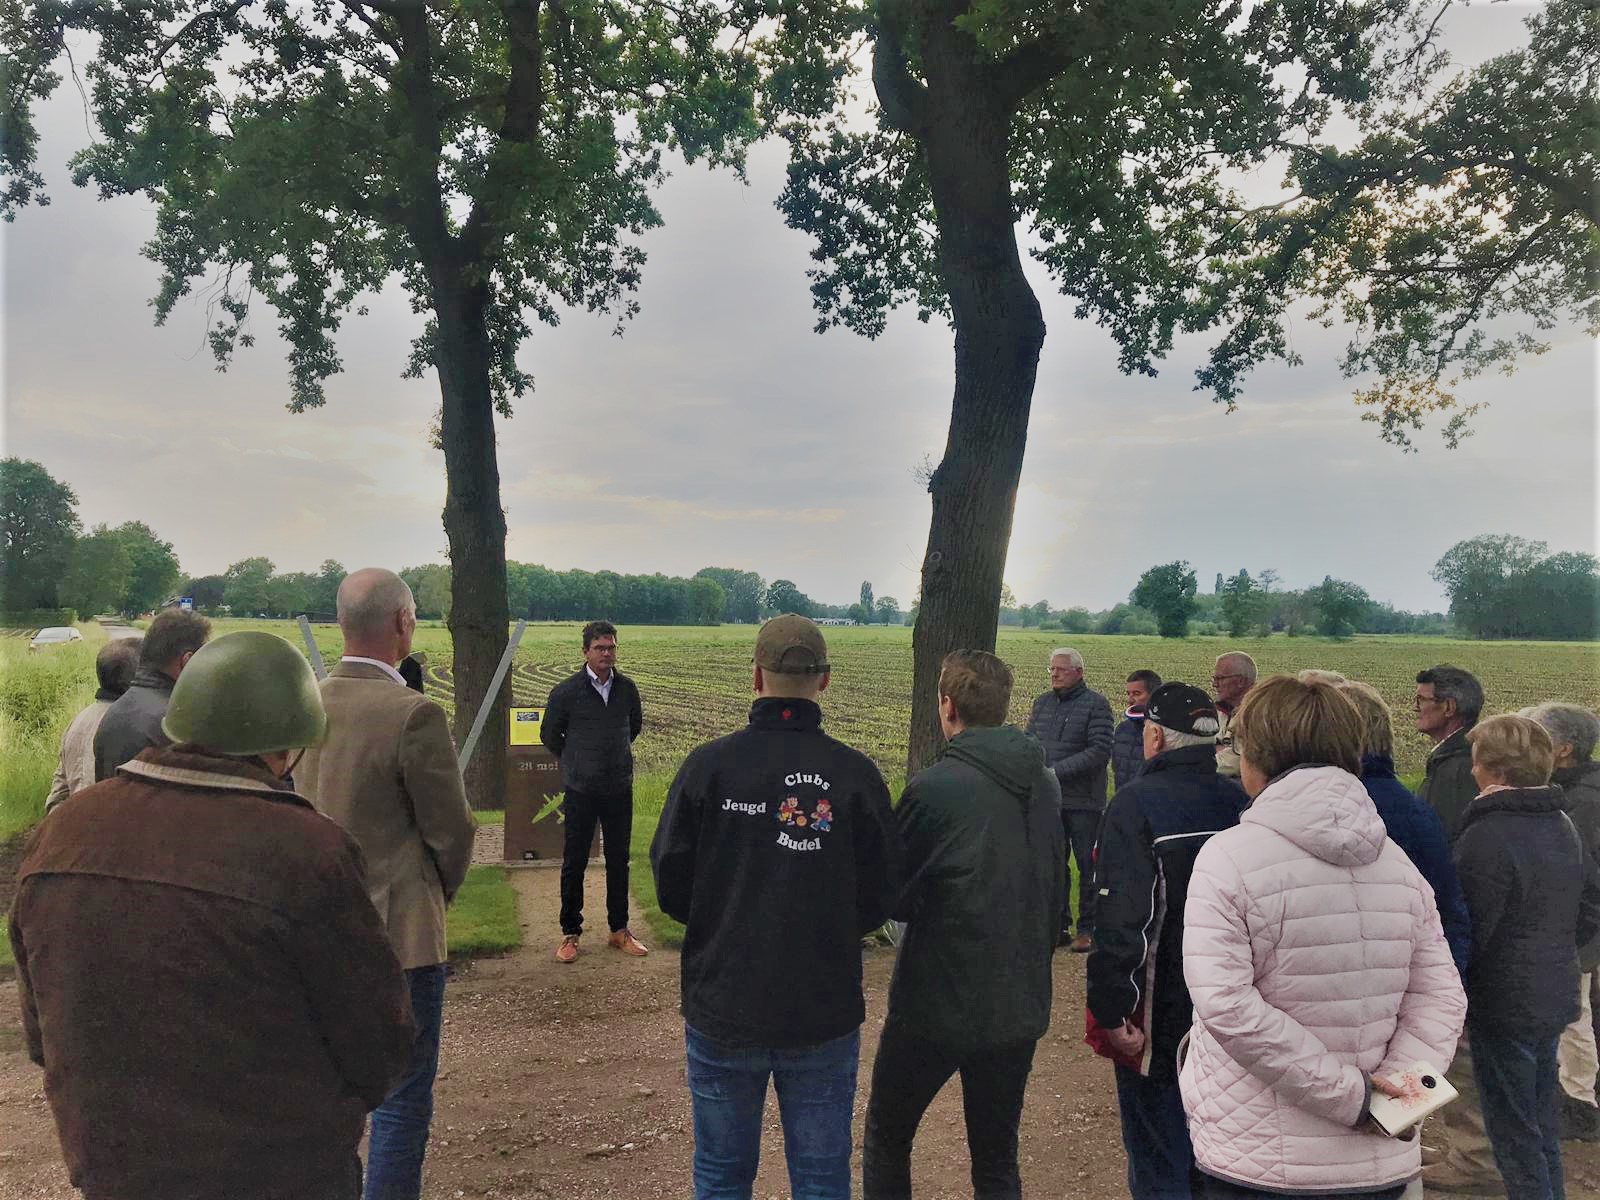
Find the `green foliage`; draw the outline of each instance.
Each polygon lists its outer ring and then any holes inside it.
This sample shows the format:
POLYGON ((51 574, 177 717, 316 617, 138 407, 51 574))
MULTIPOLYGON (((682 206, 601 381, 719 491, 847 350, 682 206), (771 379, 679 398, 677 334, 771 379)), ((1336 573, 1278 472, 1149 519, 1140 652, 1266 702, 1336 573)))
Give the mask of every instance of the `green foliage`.
POLYGON ((72 545, 79 528, 75 494, 69 486, 54 479, 38 462, 12 457, 0 459, 0 609, 21 610, 58 605, 58 586, 71 561, 72 545))
POLYGON ((815 605, 791 580, 781 579, 773 582, 769 587, 766 600, 766 611, 771 614, 793 613, 804 616, 811 616, 815 605))
POLYGON ((1131 603, 1154 613, 1160 637, 1181 638, 1187 636, 1189 619, 1197 607, 1195 600, 1197 582, 1195 574, 1186 561, 1179 561, 1150 568, 1143 574, 1130 597, 1131 603))
POLYGON ((724 622, 754 623, 759 621, 767 589, 766 582, 755 572, 726 568, 705 567, 696 573, 696 578, 712 579, 724 589, 724 604, 720 619, 724 622))
POLYGON ((226 603, 226 578, 222 575, 212 575, 195 578, 190 578, 181 582, 178 590, 183 594, 191 596, 196 608, 205 611, 215 611, 226 603))
MULTIPOLYGON (((788 223, 816 239, 811 288, 819 330, 840 325, 876 337, 890 308, 913 304, 921 319, 950 312, 939 230, 954 214, 935 211, 929 154, 954 118, 948 22, 952 10, 979 87, 959 97, 975 113, 992 106, 1011 113, 1007 160, 1016 215, 1039 239, 1034 254, 1064 292, 1117 341, 1123 371, 1152 374, 1182 333, 1213 339, 1196 386, 1232 406, 1251 367, 1270 358, 1299 362, 1286 331, 1296 302, 1311 297, 1318 313, 1359 327, 1342 364, 1349 375, 1376 371, 1381 381, 1358 396, 1389 441, 1453 404, 1446 375, 1507 366, 1564 317, 1600 333, 1600 240, 1589 182, 1596 176, 1596 17, 1588 0, 1554 0, 1529 18, 1530 44, 1453 78, 1435 39, 1439 6, 1426 0, 1381 0, 1351 7, 1310 0, 1240 6, 1215 0, 1124 0, 1114 5, 1064 5, 1051 0, 977 0, 951 7, 928 0, 785 4, 768 51, 800 82, 774 93, 768 117, 791 145, 792 163, 780 206, 788 223), (864 125, 852 113, 862 38, 871 41, 877 120, 864 125), (1271 172, 1283 181, 1264 201, 1256 190, 1271 172)), ((1459 412, 1444 427, 1453 445, 1471 412, 1459 412)))
POLYGON ((1247 570, 1241 569, 1237 575, 1224 579, 1219 574, 1220 614, 1230 636, 1239 637, 1260 630, 1268 605, 1268 594, 1265 588, 1252 579, 1247 570))
POLYGON ((1307 597, 1318 613, 1318 630, 1324 636, 1335 638, 1346 638, 1357 628, 1371 604, 1370 598, 1364 589, 1355 584, 1325 576, 1323 582, 1307 591, 1307 597))
POLYGON ((12 636, 0 636, 0 841, 32 827, 43 816, 43 807, 58 760, 61 736, 74 716, 92 702, 96 688, 94 657, 98 644, 87 641, 50 648, 48 652, 30 653, 27 648, 27 626, 12 636))
POLYGON ((877 620, 882 624, 888 625, 899 624, 901 617, 898 600, 890 595, 879 598, 876 602, 876 612, 877 620))
POLYGON ((133 558, 122 538, 102 523, 74 542, 71 553, 71 563, 57 591, 64 601, 83 613, 96 614, 120 611, 122 600, 129 590, 134 568, 133 558))
POLYGON ((419 619, 436 620, 447 620, 451 610, 451 569, 440 563, 402 569, 399 574, 412 591, 419 619))
POLYGON ((130 560, 130 570, 126 587, 119 599, 118 609, 123 615, 134 616, 154 610, 172 596, 174 588, 180 577, 180 565, 171 543, 160 539, 144 522, 130 521, 117 527, 114 532, 126 550, 130 560))
POLYGON ((451 957, 506 953, 522 945, 522 932, 517 913, 517 897, 505 868, 493 866, 473 866, 446 913, 448 951, 451 957))
POLYGON ((224 601, 236 615, 285 615, 272 610, 273 594, 269 586, 276 568, 271 560, 263 556, 256 556, 231 564, 224 573, 224 601))
POLYGON ((1435 563, 1431 575, 1451 597, 1451 616, 1459 627, 1479 638, 1593 638, 1600 635, 1600 566, 1593 555, 1568 553, 1550 555, 1546 544, 1508 535, 1484 535, 1458 542, 1435 563))

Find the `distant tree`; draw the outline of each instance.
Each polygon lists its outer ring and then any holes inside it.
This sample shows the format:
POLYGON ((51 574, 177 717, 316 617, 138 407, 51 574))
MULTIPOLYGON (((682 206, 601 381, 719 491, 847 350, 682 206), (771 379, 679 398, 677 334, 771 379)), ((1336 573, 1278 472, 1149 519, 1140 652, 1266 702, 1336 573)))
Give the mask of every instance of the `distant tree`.
POLYGON ((1357 628, 1372 602, 1366 590, 1353 583, 1326 576, 1321 584, 1308 590, 1307 597, 1317 612, 1318 629, 1325 637, 1346 638, 1357 628))
POLYGON ((1013 591, 1008 584, 1002 583, 1000 595, 1000 608, 1014 608, 1018 607, 1018 600, 1013 591))
POLYGON ((347 573, 343 565, 335 560, 324 560, 319 569, 307 600, 307 609, 318 618, 333 619, 337 614, 337 591, 347 573))
POLYGON ((847 618, 859 624, 865 625, 869 623, 868 615, 859 601, 848 606, 846 613, 847 618))
POLYGON ((812 602, 791 580, 779 579, 770 584, 767 595, 767 609, 774 614, 793 613, 804 616, 810 616, 813 606, 812 602))
POLYGON ((876 612, 879 622, 886 625, 896 624, 900 623, 900 613, 898 600, 891 596, 885 596, 878 599, 876 603, 876 612))
POLYGON ((69 486, 56 480, 38 462, 10 457, 0 460, 0 608, 15 611, 57 606, 60 584, 72 560, 72 547, 80 526, 76 511, 77 497, 69 486))
POLYGON ((179 592, 192 598, 195 608, 204 611, 214 611, 220 608, 226 603, 225 592, 227 581, 225 575, 209 575, 201 577, 193 577, 179 584, 179 592))
POLYGON ((125 541, 118 533, 101 523, 87 535, 77 538, 72 549, 70 565, 61 583, 59 594, 62 603, 77 610, 80 617, 87 618, 99 614, 120 611, 121 602, 128 589, 135 565, 125 541))
POLYGON ((690 606, 690 623, 705 626, 720 624, 726 605, 726 594, 722 586, 716 580, 702 576, 697 576, 687 584, 690 606))
POLYGON ((408 568, 400 573, 412 590, 419 618, 433 620, 448 620, 453 599, 451 587, 451 568, 442 564, 428 564, 418 567, 408 568))
POLYGON ((268 611, 270 603, 268 586, 275 570, 273 562, 265 557, 253 557, 231 564, 224 573, 225 601, 236 615, 250 615, 268 611))
POLYGON ((273 576, 266 585, 267 610, 271 616, 288 617, 307 612, 311 605, 311 599, 317 583, 317 577, 304 572, 291 572, 273 576))
POLYGON ((1195 610, 1196 575, 1183 560, 1150 568, 1143 574, 1130 597, 1132 603, 1153 613, 1161 636, 1172 638, 1187 637, 1189 619, 1195 610))
POLYGON ((1475 638, 1515 636, 1518 622, 1507 601, 1511 593, 1510 581, 1529 572, 1546 557, 1548 544, 1511 535, 1483 535, 1457 542, 1436 563, 1430 574, 1450 596, 1450 615, 1463 630, 1475 638))
POLYGON ((1222 572, 1217 572, 1216 574, 1213 592, 1214 595, 1221 595, 1224 590, 1224 577, 1222 572))
POLYGON ((1293 637, 1303 635, 1315 620, 1315 606, 1305 591, 1286 590, 1272 593, 1272 622, 1274 627, 1293 637))
POLYGON ((1081 606, 1067 609, 1062 615, 1061 620, 1062 629, 1069 633, 1087 633, 1092 631, 1093 625, 1093 619, 1089 611, 1081 606))
POLYGON ((180 565, 171 543, 160 539, 144 522, 128 521, 112 531, 122 542, 129 555, 131 566, 125 591, 118 599, 117 610, 128 616, 136 616, 154 610, 173 595, 173 590, 181 575, 180 565))
POLYGON ((760 620, 767 588, 764 580, 756 572, 727 568, 706 567, 699 571, 696 576, 714 580, 723 588, 725 595, 722 621, 732 623, 754 623, 760 620))
POLYGON ((1224 581, 1221 591, 1220 615, 1228 633, 1235 637, 1245 636, 1258 629, 1267 605, 1267 593, 1250 576, 1247 570, 1241 569, 1239 573, 1224 581))
POLYGON ((1041 600, 1030 605, 1023 606, 1020 611, 1021 622, 1024 627, 1035 627, 1042 626, 1050 617, 1050 608, 1048 600, 1041 600))
POLYGON ((877 610, 874 600, 873 588, 869 581, 863 581, 860 590, 860 604, 866 615, 866 623, 870 623, 877 610))

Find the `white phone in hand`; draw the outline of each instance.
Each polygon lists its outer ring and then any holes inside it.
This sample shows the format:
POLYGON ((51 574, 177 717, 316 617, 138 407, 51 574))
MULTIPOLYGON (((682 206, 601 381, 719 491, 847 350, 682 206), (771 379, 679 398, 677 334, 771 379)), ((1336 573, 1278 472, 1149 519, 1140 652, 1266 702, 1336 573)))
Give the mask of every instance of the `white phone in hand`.
POLYGON ((1369 1109, 1372 1120, 1390 1136, 1396 1136, 1408 1130, 1439 1109, 1457 1098, 1458 1092, 1445 1078, 1444 1072, 1428 1063, 1418 1061, 1397 1076, 1386 1077, 1404 1089, 1405 1095, 1394 1097, 1374 1090, 1369 1109))

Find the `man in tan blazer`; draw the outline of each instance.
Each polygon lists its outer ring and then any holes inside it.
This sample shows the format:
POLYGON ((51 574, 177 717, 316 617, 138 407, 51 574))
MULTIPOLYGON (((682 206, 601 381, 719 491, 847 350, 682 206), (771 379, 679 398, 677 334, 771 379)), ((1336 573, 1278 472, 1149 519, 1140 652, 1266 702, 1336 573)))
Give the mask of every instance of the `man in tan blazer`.
POLYGON ((365 1200, 418 1200, 433 1103, 433 1085, 438 1063, 446 958, 445 907, 467 876, 475 830, 445 713, 437 704, 407 687, 395 666, 409 654, 416 623, 414 601, 409 587, 394 572, 370 567, 346 576, 337 593, 338 620, 344 637, 344 656, 320 686, 329 721, 327 742, 309 752, 295 773, 296 788, 355 838, 366 857, 368 890, 407 977, 418 1034, 407 1076, 372 1116, 365 1200))

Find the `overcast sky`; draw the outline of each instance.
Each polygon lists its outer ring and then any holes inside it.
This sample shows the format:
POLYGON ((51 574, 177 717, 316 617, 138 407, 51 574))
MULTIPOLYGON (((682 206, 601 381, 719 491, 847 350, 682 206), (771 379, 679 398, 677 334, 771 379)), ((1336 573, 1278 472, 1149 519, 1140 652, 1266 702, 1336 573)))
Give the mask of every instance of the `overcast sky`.
MULTIPOLYGON (((665 226, 648 236, 641 315, 616 339, 609 320, 573 312, 558 329, 539 329, 520 355, 538 388, 499 429, 509 558, 553 566, 687 575, 708 564, 792 579, 817 600, 850 602, 863 579, 907 604, 915 594, 930 506, 912 470, 943 449, 952 380, 951 331, 901 313, 875 343, 842 331, 815 335, 805 277, 811 240, 785 228, 773 202, 782 184, 783 152, 769 145, 754 152, 749 183, 682 166, 658 195, 665 226)), ((1304 322, 1293 338, 1307 365, 1257 370, 1233 415, 1191 390, 1198 349, 1172 359, 1156 380, 1120 376, 1112 344, 1031 266, 1048 325, 1006 579, 1020 598, 1101 609, 1122 600, 1146 566, 1184 557, 1209 591, 1215 572, 1275 568, 1289 587, 1342 576, 1402 608, 1443 608, 1428 568, 1457 539, 1497 531, 1547 541, 1553 550, 1596 550, 1596 352, 1590 341, 1563 327, 1556 348, 1515 375, 1463 386, 1462 402, 1487 401, 1475 435, 1453 453, 1429 430, 1411 456, 1385 445, 1361 419, 1335 366, 1345 336, 1304 322)), ((81 103, 69 80, 42 115, 41 157, 53 202, 4 227, 4 453, 36 459, 77 491, 84 525, 140 518, 173 542, 187 573, 215 573, 241 557, 266 554, 283 570, 314 570, 323 559, 398 567, 445 558, 443 457, 426 444, 438 384, 399 378, 417 322, 398 287, 386 291, 338 339, 346 371, 331 381, 323 410, 289 415, 283 348, 265 306, 254 317, 258 343, 219 375, 203 342, 204 307, 184 302, 163 329, 150 322, 158 272, 137 251, 153 232, 154 208, 140 198, 101 202, 71 184, 63 164, 88 138, 81 103)), ((1457 60, 1474 61, 1519 39, 1523 4, 1460 13, 1451 30, 1457 60)))

